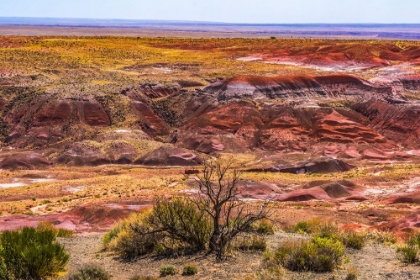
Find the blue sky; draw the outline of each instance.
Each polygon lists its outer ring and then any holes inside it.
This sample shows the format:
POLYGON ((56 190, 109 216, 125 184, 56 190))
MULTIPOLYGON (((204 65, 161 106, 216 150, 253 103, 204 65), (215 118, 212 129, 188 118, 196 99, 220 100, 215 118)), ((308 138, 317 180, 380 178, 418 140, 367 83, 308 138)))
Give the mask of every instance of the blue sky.
POLYGON ((187 20, 244 23, 420 23, 420 0, 414 0, 269 0, 0 0, 0 16, 13 17, 55 17, 88 18, 137 19, 187 20))

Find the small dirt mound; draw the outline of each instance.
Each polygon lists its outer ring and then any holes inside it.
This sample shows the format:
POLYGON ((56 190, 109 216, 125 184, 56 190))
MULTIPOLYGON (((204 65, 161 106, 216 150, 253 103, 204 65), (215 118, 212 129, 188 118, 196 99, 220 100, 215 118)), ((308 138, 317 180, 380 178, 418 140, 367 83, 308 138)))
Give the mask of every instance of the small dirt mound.
POLYGON ((298 201, 319 200, 330 200, 329 196, 323 189, 318 187, 313 187, 315 188, 308 189, 304 189, 293 191, 287 194, 281 196, 276 199, 278 201, 298 201))
POLYGON ((412 203, 419 204, 420 202, 420 192, 415 192, 406 195, 400 196, 393 198, 389 199, 387 202, 391 204, 402 203, 412 203))
MULTIPOLYGON (((84 206, 78 207, 64 214, 64 216, 73 217, 73 221, 76 225, 79 224, 88 224, 93 226, 102 227, 108 227, 114 224, 116 221, 127 217, 132 211, 126 210, 128 209, 113 208, 101 206, 84 206)), ((61 217, 57 217, 57 221, 59 221, 61 217)))
POLYGON ((57 163, 72 166, 94 166, 112 163, 110 159, 104 154, 100 148, 94 145, 90 145, 89 143, 85 142, 78 142, 73 144, 67 149, 63 152, 61 154, 56 160, 57 163))
POLYGON ((324 173, 345 172, 350 170, 355 167, 340 160, 334 159, 332 160, 318 161, 305 163, 292 166, 287 166, 281 165, 264 168, 251 169, 247 171, 256 172, 278 172, 298 174, 311 173, 320 173, 320 174, 324 173))
POLYGON ((87 205, 78 207, 68 212, 47 216, 42 219, 51 222, 58 228, 62 228, 74 231, 77 233, 98 232, 103 232, 109 230, 118 221, 128 217, 132 210, 121 207, 107 207, 104 205, 87 205))
POLYGON ((395 232, 411 232, 411 231, 420 229, 420 212, 418 209, 417 211, 413 213, 399 219, 394 220, 380 226, 380 229, 385 230, 387 230, 395 232))
POLYGON ((364 201, 368 200, 368 198, 362 195, 350 195, 352 196, 345 197, 345 199, 343 200, 350 201, 364 201))
POLYGON ((0 168, 3 169, 17 170, 36 169, 43 168, 52 164, 44 157, 41 154, 28 152, 30 153, 15 153, 10 155, 3 159, 0 163, 0 168))
POLYGON ((238 187, 239 195, 236 197, 243 199, 258 199, 263 200, 272 199, 276 196, 283 193, 283 192, 279 186, 275 184, 269 183, 258 182, 250 180, 242 180, 238 182, 238 187))
POLYGON ((346 188, 342 185, 338 183, 331 183, 333 184, 329 184, 321 188, 331 197, 334 198, 338 198, 350 196, 350 194, 346 188))
POLYGON ((143 165, 152 166, 191 166, 198 165, 202 163, 202 159, 196 154, 192 151, 180 148, 172 147, 161 147, 157 149, 136 160, 134 163, 143 165))

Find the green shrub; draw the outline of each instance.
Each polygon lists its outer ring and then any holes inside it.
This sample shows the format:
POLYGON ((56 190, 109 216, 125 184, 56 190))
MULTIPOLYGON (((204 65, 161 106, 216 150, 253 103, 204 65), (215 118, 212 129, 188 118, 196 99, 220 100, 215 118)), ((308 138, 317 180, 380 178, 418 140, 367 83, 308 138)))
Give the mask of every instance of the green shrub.
POLYGON ((131 277, 130 280, 157 280, 157 278, 152 276, 133 276, 135 277, 131 277))
POLYGON ((160 276, 163 277, 170 275, 176 275, 176 270, 174 266, 172 265, 162 265, 160 268, 160 276))
POLYGON ((357 274, 356 274, 352 272, 348 272, 345 278, 345 280, 356 280, 357 278, 357 274))
POLYGON ((344 252, 344 246, 339 240, 332 238, 314 237, 309 241, 291 244, 287 244, 277 250, 275 257, 279 262, 283 266, 290 270, 297 271, 305 271, 326 272, 331 271, 341 263, 344 252))
POLYGON ((251 235, 241 236, 237 238, 236 242, 234 242, 234 247, 244 251, 265 251, 267 248, 267 244, 266 239, 262 236, 255 234, 251 235))
POLYGON ((341 235, 341 238, 342 242, 346 247, 359 250, 363 248, 365 244, 366 240, 366 234, 362 233, 358 233, 353 231, 347 231, 341 235))
POLYGON ((420 248, 420 234, 411 234, 406 241, 406 245, 407 244, 410 246, 416 246, 420 248))
POLYGON ((10 278, 8 275, 8 274, 5 261, 3 257, 2 257, 4 254, 3 249, 1 245, 0 243, 0 279, 5 280, 11 279, 10 278))
POLYGON ((397 248, 397 253, 399 254, 400 258, 401 261, 405 263, 409 263, 409 264, 417 262, 418 258, 417 257, 418 251, 416 247, 408 245, 408 246, 401 247, 397 248))
POLYGON ((106 248, 114 251, 122 257, 124 258, 131 259, 144 254, 152 253, 154 250, 156 245, 160 243, 164 236, 160 233, 156 233, 144 234, 154 230, 154 229, 150 222, 151 216, 151 212, 146 212, 144 213, 135 213, 125 220, 118 224, 112 229, 110 234, 105 236, 103 240, 103 244, 106 244, 106 248))
POLYGON ((394 233, 390 232, 386 232, 380 231, 381 232, 376 232, 368 233, 368 237, 375 240, 379 243, 387 245, 391 245, 397 243, 398 240, 396 235, 394 233))
POLYGON ((16 231, 6 231, 0 234, 0 246, 2 249, 0 252, 1 267, 5 268, 7 276, 11 279, 40 279, 57 275, 57 273, 63 271, 69 259, 69 255, 65 252, 64 247, 56 242, 56 232, 50 229, 24 227, 20 230, 16 231))
POLYGON ((54 232, 56 237, 69 238, 74 236, 74 232, 70 230, 64 229, 58 229, 54 227, 54 225, 48 222, 42 222, 38 224, 37 229, 40 230, 50 230, 54 232))
POLYGON ((69 238, 74 236, 74 232, 70 230, 59 228, 61 229, 57 229, 57 237, 65 238, 69 238))
POLYGON ((104 270, 101 268, 88 266, 80 269, 79 270, 76 274, 71 275, 68 280, 107 280, 111 279, 111 276, 104 270))
POLYGON ((273 235, 274 233, 274 227, 273 223, 269 220, 267 219, 264 219, 260 220, 254 224, 253 223, 254 231, 259 234, 269 235, 273 235))
POLYGON ((102 240, 103 246, 107 249, 113 250, 123 257, 128 259, 155 252, 159 255, 165 255, 173 253, 180 250, 204 250, 209 241, 210 233, 212 229, 210 220, 204 212, 198 210, 195 204, 185 198, 175 197, 170 202, 159 198, 155 199, 152 210, 139 214, 132 214, 128 219, 124 220, 118 224, 106 234, 102 240))
POLYGON ((115 226, 103 236, 102 240, 102 244, 104 248, 105 249, 109 248, 111 241, 115 239, 121 231, 122 229, 122 224, 124 223, 120 223, 115 226))
POLYGON ((196 266, 192 264, 188 264, 190 265, 185 265, 183 268, 183 270, 182 275, 187 276, 189 276, 194 275, 198 273, 198 270, 196 266))
POLYGON ((307 233, 312 233, 312 229, 308 223, 309 222, 304 221, 302 222, 298 222, 291 230, 292 232, 297 233, 302 233, 300 234, 307 233))
POLYGON ((397 253, 401 261, 407 263, 414 263, 418 261, 418 254, 420 246, 420 234, 411 234, 405 242, 406 244, 405 246, 397 248, 397 253))
POLYGON ((336 224, 331 222, 332 221, 322 221, 318 219, 315 218, 310 220, 306 221, 299 222, 289 230, 291 232, 303 234, 317 234, 321 237, 327 237, 329 238, 334 236, 338 234, 338 228, 336 224))
POLYGON ((170 201, 160 198, 156 198, 154 201, 152 214, 154 226, 165 228, 169 236, 174 239, 189 245, 196 250, 205 250, 210 238, 210 234, 212 230, 211 222, 208 214, 203 211, 198 210, 197 206, 187 198, 181 197, 175 197, 170 201))

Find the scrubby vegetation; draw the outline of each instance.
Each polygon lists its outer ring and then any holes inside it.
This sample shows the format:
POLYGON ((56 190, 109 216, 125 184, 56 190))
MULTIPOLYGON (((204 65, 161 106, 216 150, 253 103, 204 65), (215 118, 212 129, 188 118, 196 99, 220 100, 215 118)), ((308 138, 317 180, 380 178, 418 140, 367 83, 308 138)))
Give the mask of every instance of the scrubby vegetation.
POLYGON ((233 245, 236 248, 243 251, 265 251, 267 248, 267 242, 264 236, 263 236, 256 234, 251 234, 253 235, 240 236, 236 239, 233 245))
MULTIPOLYGON (((330 272, 339 267, 345 260, 344 255, 345 247, 360 250, 364 246, 367 238, 365 233, 361 233, 349 230, 340 231, 336 224, 328 220, 322 221, 318 219, 313 219, 306 221, 302 221, 287 229, 290 232, 304 234, 299 237, 291 237, 282 243, 280 247, 273 251, 268 251, 264 253, 265 272, 261 273, 269 273, 273 275, 278 275, 281 270, 279 266, 292 271, 330 272)), ((356 272, 352 271, 347 274, 346 279, 356 279, 356 272)))
POLYGON ((183 267, 183 270, 182 275, 187 276, 189 276, 194 275, 198 273, 198 270, 196 266, 192 264, 188 264, 183 267))
POLYGON ((54 225, 48 222, 41 222, 37 227, 38 230, 49 230, 53 231, 56 237, 67 238, 73 237, 74 236, 74 232, 70 230, 59 228, 55 228, 54 225))
POLYGON ((111 279, 111 276, 104 270, 102 268, 90 266, 87 266, 82 268, 77 272, 69 277, 69 280, 107 280, 111 279))
POLYGON ((365 245, 366 241, 366 234, 353 231, 345 231, 345 232, 341 234, 341 240, 346 247, 358 250, 362 249, 365 245))
MULTIPOLYGON (((104 236, 103 241, 104 247, 115 251, 125 258, 132 258, 142 255, 153 253, 161 255, 179 253, 186 250, 191 251, 201 251, 207 249, 211 252, 216 252, 218 261, 222 259, 227 248, 238 234, 250 231, 269 233, 273 232, 272 224, 267 221, 260 221, 267 217, 265 210, 266 203, 255 214, 243 201, 235 200, 238 193, 236 184, 239 178, 238 172, 234 169, 231 175, 227 173, 231 167, 231 162, 225 165, 218 162, 206 162, 204 166, 203 175, 199 180, 200 194, 193 198, 179 197, 174 197, 169 201, 163 198, 158 197, 154 199, 152 211, 133 215, 116 226, 104 236), (212 183, 215 179, 217 184, 212 183)), ((241 247, 251 250, 264 250, 266 246, 264 241, 259 238, 253 237, 252 242, 241 247)))
POLYGON ((36 228, 25 227, 20 230, 14 231, 5 231, 0 234, 0 279, 43 279, 54 276, 65 269, 66 264, 69 260, 69 256, 66 252, 63 246, 56 242, 57 232, 49 228, 42 227, 36 228))
POLYGON ((405 242, 405 245, 397 248, 397 252, 399 259, 403 262, 411 264, 411 263, 415 263, 419 261, 419 256, 418 258, 420 247, 420 234, 411 234, 413 235, 409 236, 405 242))
POLYGON ((274 233, 274 226, 273 222, 268 219, 262 219, 252 224, 252 231, 262 235, 273 235, 274 233))
POLYGON ((160 255, 169 254, 183 250, 188 250, 199 251, 205 249, 210 237, 211 225, 209 220, 205 214, 199 211, 193 203, 187 199, 182 197, 175 197, 171 201, 167 201, 161 198, 155 198, 152 210, 142 213, 133 214, 127 219, 118 224, 109 232, 103 237, 103 245, 107 248, 112 249, 125 258, 133 258, 142 255, 152 253, 156 253, 160 255))
POLYGON ((163 277, 171 275, 176 275, 177 273, 177 272, 176 268, 172 265, 164 265, 160 267, 160 276, 163 277))
POLYGON ((243 201, 237 199, 239 192, 237 184, 240 177, 238 170, 234 169, 230 174, 228 170, 232 168, 233 162, 231 159, 225 165, 220 161, 214 161, 208 160, 204 162, 203 175, 198 177, 199 193, 194 200, 199 210, 207 212, 212 222, 212 231, 210 236, 209 245, 210 251, 216 252, 217 260, 222 260, 226 249, 237 235, 241 233, 246 232, 251 228, 253 224, 268 217, 267 206, 267 202, 263 203, 258 211, 253 210, 243 201))
POLYGON ((337 225, 334 223, 328 220, 321 221, 320 219, 315 218, 305 221, 300 221, 290 228, 286 230, 293 233, 306 234, 336 234, 338 231, 337 225))
POLYGON ((158 278, 151 276, 133 276, 135 277, 131 277, 130 280, 157 280, 158 278))
POLYGON ((379 243, 379 244, 383 244, 387 246, 389 246, 397 243, 398 239, 395 233, 384 231, 372 231, 374 232, 370 232, 367 234, 367 238, 372 239, 379 243))
POLYGON ((331 271, 341 264, 344 253, 344 245, 338 240, 333 238, 323 237, 314 237, 307 241, 298 241, 284 244, 284 245, 276 250, 273 257, 277 262, 286 268, 295 271, 307 271, 324 272, 331 271))
POLYGON ((290 232, 305 234, 312 234, 319 237, 326 238, 330 238, 338 240, 343 243, 345 247, 359 250, 364 247, 367 239, 367 234, 363 232, 357 232, 352 230, 348 230, 340 231, 336 224, 328 220, 324 221, 317 219, 310 219, 312 220, 298 222, 297 224, 287 230, 290 232))

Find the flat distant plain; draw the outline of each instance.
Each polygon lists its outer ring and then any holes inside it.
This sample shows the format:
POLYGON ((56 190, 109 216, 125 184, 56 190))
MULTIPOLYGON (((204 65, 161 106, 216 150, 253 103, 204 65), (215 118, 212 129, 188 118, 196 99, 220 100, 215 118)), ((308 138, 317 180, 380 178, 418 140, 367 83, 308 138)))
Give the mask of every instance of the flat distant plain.
POLYGON ((124 36, 171 37, 212 38, 265 38, 274 36, 281 38, 334 38, 397 39, 416 40, 420 39, 420 24, 251 24, 181 21, 135 20, 112 20, 90 19, 12 18, 0 17, 0 35, 35 36, 124 36))

